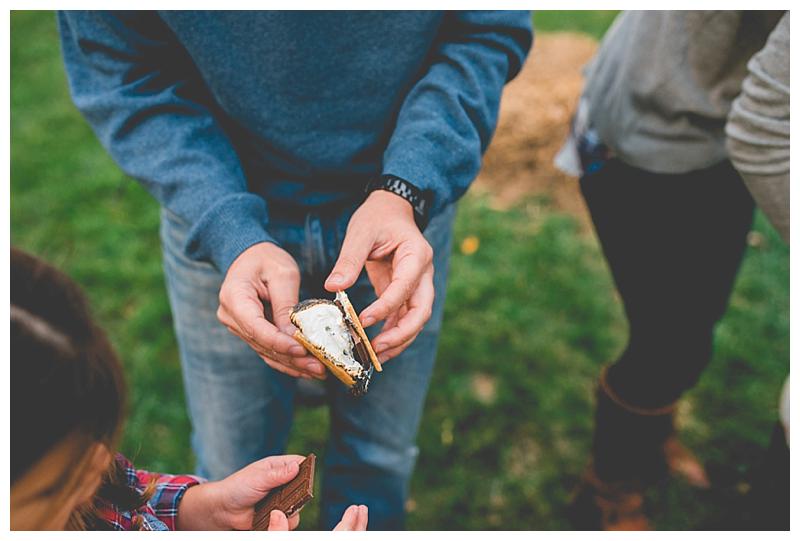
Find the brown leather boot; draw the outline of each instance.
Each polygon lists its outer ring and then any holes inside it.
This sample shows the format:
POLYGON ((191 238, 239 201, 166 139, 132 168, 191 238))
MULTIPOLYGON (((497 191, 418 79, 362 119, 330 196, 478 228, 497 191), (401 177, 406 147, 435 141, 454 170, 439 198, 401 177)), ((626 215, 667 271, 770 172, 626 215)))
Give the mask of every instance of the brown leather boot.
POLYGON ((579 486, 573 498, 570 508, 570 518, 576 528, 582 530, 631 531, 650 530, 650 525, 644 510, 644 497, 642 487, 634 483, 618 483, 604 482, 597 477, 591 463, 584 472, 579 486))
POLYGON ((708 487, 708 480, 702 465, 676 438, 674 428, 674 413, 677 403, 654 409, 639 408, 622 400, 607 383, 605 368, 599 379, 596 394, 595 426, 592 449, 592 457, 574 497, 570 509, 570 517, 577 528, 597 530, 646 530, 651 528, 644 507, 644 490, 671 474, 683 475, 693 486, 708 487))

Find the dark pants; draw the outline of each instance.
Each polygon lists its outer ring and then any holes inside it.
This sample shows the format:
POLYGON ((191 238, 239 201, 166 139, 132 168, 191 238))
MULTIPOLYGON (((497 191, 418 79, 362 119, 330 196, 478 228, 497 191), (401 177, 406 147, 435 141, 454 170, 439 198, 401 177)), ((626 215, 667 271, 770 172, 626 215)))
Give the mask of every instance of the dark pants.
POLYGON ((774 427, 769 446, 764 456, 762 464, 757 468, 752 490, 749 495, 748 510, 752 510, 753 519, 751 524, 742 524, 743 528, 766 530, 790 530, 790 452, 786 439, 786 434, 781 423, 777 422, 774 427))
POLYGON ((694 385, 711 358, 713 329, 724 313, 746 245, 746 237, 752 223, 754 202, 739 176, 728 160, 706 169, 678 175, 656 174, 629 166, 613 158, 598 171, 582 176, 580 184, 605 255, 622 299, 629 324, 629 342, 621 357, 608 369, 607 382, 621 399, 639 408, 658 408, 673 402, 694 385))

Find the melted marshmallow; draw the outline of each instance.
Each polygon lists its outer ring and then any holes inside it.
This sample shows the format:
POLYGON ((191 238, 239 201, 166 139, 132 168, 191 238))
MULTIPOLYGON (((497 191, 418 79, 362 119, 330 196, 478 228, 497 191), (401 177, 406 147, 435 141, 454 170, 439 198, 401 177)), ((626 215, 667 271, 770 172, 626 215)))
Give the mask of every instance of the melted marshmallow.
POLYGON ((361 365, 354 357, 353 350, 354 346, 352 337, 340 309, 336 305, 327 303, 319 303, 308 307, 296 313, 294 317, 297 325, 301 331, 310 342, 326 353, 352 375, 359 373, 362 369, 361 365))

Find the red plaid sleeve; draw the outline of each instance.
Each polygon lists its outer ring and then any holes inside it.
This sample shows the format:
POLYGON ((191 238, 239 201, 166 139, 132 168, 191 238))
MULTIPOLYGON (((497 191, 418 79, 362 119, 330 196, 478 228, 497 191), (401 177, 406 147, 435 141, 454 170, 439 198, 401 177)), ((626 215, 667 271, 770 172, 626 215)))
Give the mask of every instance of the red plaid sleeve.
POLYGON ((155 489, 151 497, 145 505, 135 510, 123 511, 111 503, 104 500, 96 501, 96 507, 100 518, 115 530, 175 530, 178 507, 183 496, 188 488, 205 481, 201 478, 189 475, 175 475, 156 473, 135 469, 130 461, 118 453, 116 459, 123 467, 126 473, 127 484, 142 494, 152 481, 155 485, 155 489))

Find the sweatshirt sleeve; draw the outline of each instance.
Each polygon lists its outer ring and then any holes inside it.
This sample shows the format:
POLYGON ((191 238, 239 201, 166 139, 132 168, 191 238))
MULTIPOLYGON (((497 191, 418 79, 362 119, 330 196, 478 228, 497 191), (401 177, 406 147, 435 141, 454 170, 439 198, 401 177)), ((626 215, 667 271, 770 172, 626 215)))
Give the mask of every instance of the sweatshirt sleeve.
POLYGON ((446 13, 442 23, 439 38, 428 69, 411 89, 401 106, 393 133, 383 157, 383 174, 398 176, 419 188, 433 192, 431 215, 437 214, 444 206, 457 200, 467 189, 479 171, 482 155, 489 143, 496 125, 500 98, 504 84, 519 72, 532 42, 531 14, 527 11, 462 11, 446 13))
POLYGON ((756 202, 785 240, 789 241, 789 178, 790 146, 789 13, 787 12, 770 35, 765 46, 748 62, 748 74, 743 82, 741 94, 734 100, 726 127, 727 145, 731 161, 740 173, 756 202))
POLYGON ((238 156, 218 121, 219 111, 191 58, 164 22, 153 12, 62 11, 58 15, 62 49, 72 99, 93 129, 102 144, 125 173, 141 182, 161 204, 185 220, 191 226, 184 251, 193 260, 210 262, 224 273, 239 254, 254 243, 273 240, 266 231, 267 211, 265 200, 247 191, 247 184, 238 156))

